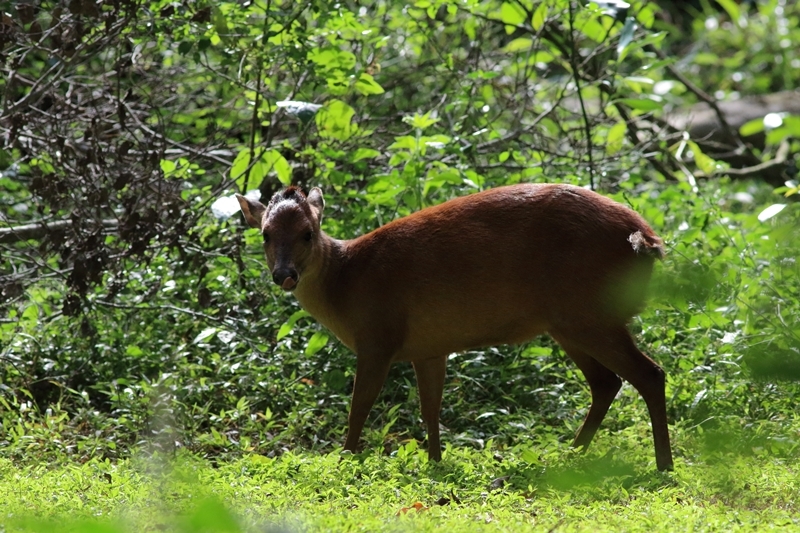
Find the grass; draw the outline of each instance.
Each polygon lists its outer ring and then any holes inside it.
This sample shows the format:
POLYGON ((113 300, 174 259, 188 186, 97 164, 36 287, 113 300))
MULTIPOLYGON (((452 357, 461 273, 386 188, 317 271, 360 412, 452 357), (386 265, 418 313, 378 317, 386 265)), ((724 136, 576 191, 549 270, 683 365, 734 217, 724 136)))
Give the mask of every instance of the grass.
MULTIPOLYGON (((377 449, 353 456, 336 453, 288 453, 273 459, 253 455, 218 463, 188 454, 143 456, 113 462, 96 459, 80 464, 66 460, 49 464, 18 464, 0 458, 0 532, 38 531, 111 533, 157 531, 193 532, 398 531, 719 531, 768 531, 800 526, 800 477, 796 446, 769 448, 773 439, 757 439, 748 428, 738 435, 723 434, 724 445, 708 448, 715 440, 695 429, 679 430, 675 473, 658 473, 653 469, 649 437, 626 431, 601 435, 594 450, 582 457, 560 443, 502 449, 490 443, 484 450, 448 448, 441 464, 431 463, 413 440, 386 457, 377 449)), ((783 431, 783 439, 798 433, 783 431)))

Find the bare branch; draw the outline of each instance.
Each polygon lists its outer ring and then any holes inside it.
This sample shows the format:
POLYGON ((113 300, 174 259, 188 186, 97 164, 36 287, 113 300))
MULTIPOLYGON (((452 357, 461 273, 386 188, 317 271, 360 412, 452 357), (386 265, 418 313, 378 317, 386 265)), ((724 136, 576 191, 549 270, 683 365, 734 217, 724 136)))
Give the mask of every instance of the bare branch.
MULTIPOLYGON (((784 139, 776 152, 775 158, 753 166, 742 168, 717 169, 710 175, 728 175, 740 177, 740 178, 757 176, 775 167, 785 164, 790 152, 790 145, 788 141, 784 139)), ((698 173, 696 177, 708 177, 703 174, 698 173)))
MULTIPOLYGON (((0 243, 11 243, 33 239, 40 239, 52 232, 63 231, 72 227, 73 223, 71 220, 60 220, 51 222, 41 222, 30 224, 0 228, 0 243)), ((106 228, 113 229, 117 228, 119 222, 115 219, 102 220, 102 225, 106 228)))

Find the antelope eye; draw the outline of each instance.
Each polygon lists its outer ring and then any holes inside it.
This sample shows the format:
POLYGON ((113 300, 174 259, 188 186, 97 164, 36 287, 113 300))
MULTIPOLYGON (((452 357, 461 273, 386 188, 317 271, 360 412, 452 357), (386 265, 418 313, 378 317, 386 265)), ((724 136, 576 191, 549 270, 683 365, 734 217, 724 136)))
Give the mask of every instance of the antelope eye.
POLYGON ((304 236, 305 241, 311 242, 313 236, 313 232, 309 231, 304 236))
POLYGON ((270 238, 268 234, 267 233, 263 233, 263 240, 265 244, 269 243, 270 242, 270 238))

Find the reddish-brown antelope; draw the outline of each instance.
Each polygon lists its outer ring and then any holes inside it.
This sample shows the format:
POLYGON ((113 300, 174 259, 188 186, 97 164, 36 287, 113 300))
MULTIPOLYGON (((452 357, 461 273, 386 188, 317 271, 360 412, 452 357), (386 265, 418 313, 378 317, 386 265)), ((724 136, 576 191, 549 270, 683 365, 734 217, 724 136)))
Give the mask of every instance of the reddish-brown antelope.
POLYGON ((262 232, 267 262, 275 283, 295 294, 301 305, 357 355, 357 367, 345 449, 355 451, 367 417, 393 362, 410 361, 415 369, 423 419, 427 427, 429 457, 435 461, 441 458, 439 418, 448 354, 498 344, 523 343, 547 331, 584 373, 592 393, 592 403, 573 445, 587 448, 625 379, 637 389, 647 404, 652 424, 657 466, 661 471, 673 468, 665 403, 665 375, 661 367, 639 350, 625 325, 641 308, 655 259, 663 257, 663 242, 637 213, 605 197, 580 187, 556 184, 503 186, 446 202, 392 222, 361 237, 346 241, 335 240, 320 230, 324 203, 321 190, 313 187, 307 197, 295 187, 276 193, 267 205, 236 195, 248 224, 262 232))

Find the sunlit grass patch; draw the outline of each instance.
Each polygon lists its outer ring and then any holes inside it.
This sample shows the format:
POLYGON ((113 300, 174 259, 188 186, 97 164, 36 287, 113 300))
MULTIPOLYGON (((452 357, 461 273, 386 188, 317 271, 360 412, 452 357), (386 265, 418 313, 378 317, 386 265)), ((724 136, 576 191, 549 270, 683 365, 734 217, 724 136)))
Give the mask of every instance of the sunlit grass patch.
MULTIPOLYGON (((255 455, 217 464, 188 454, 142 457, 114 462, 93 460, 83 464, 23 465, 0 459, 0 531, 27 532, 38 531, 115 533, 149 531, 201 532, 300 531, 632 531, 758 531, 800 526, 800 505, 795 498, 800 485, 795 452, 778 456, 756 450, 720 448, 711 456, 701 444, 705 437, 694 430, 677 431, 680 446, 674 473, 661 473, 636 454, 630 454, 616 445, 633 439, 626 432, 604 435, 605 445, 582 455, 563 447, 544 451, 521 444, 510 449, 492 445, 483 450, 448 447, 442 463, 429 463, 425 451, 408 444, 387 457, 379 447, 355 455, 304 453, 288 453, 273 459, 255 455)), ((739 437, 744 440, 751 436, 746 429, 739 437)))

